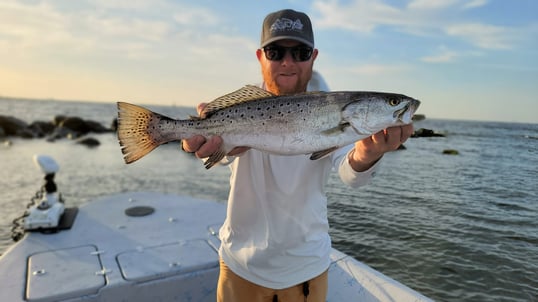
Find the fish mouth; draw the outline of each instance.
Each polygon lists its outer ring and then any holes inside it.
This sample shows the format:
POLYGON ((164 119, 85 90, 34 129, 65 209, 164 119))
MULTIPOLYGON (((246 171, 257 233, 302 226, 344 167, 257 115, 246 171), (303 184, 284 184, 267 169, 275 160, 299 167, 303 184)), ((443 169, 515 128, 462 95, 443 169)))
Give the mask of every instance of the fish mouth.
POLYGON ((395 111, 393 115, 394 118, 401 122, 405 124, 411 123, 412 122, 412 118, 420 102, 417 100, 412 99, 403 107, 400 109, 395 111))

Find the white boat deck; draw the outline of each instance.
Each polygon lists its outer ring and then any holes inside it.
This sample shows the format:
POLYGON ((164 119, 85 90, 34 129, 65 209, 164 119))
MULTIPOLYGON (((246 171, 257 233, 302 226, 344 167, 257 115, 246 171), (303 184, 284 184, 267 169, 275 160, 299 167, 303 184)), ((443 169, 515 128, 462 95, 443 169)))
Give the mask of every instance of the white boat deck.
MULTIPOLYGON (((225 205, 210 201, 200 200, 182 196, 143 192, 107 196, 89 203, 81 207, 71 229, 52 234, 29 233, 0 257, 0 301, 131 301, 215 301, 218 272, 218 250, 219 242, 216 234, 225 216, 225 205), (155 210, 146 216, 134 217, 126 215, 124 211, 138 207, 155 210)), ((329 271, 329 291, 327 301, 432 301, 420 294, 344 254, 334 249, 331 256, 333 261, 329 271)))

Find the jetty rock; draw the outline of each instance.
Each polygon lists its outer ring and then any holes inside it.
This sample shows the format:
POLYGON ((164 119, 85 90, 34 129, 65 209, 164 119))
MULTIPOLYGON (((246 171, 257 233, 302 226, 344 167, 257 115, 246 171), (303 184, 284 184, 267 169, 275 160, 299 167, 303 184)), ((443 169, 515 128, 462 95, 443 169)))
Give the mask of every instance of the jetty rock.
POLYGON ((416 130, 411 137, 415 138, 420 137, 445 137, 445 135, 443 134, 437 133, 430 129, 421 128, 417 130, 416 130))
POLYGON ((413 121, 416 122, 421 121, 426 119, 426 116, 423 114, 414 114, 414 116, 412 118, 413 121))
POLYGON ((459 151, 458 151, 454 149, 447 149, 443 150, 442 154, 447 155, 459 155, 459 151))
POLYGON ((76 140, 76 144, 84 145, 85 146, 90 148, 94 148, 99 146, 100 145, 100 141, 93 137, 84 137, 76 140))
POLYGON ((115 132, 117 132, 118 124, 118 118, 114 118, 111 123, 110 129, 115 132))
POLYGON ((17 118, 10 116, 6 116, 0 115, 0 128, 4 131, 0 132, 5 136, 18 136, 22 133, 25 132, 28 127, 27 123, 17 118))
POLYGON ((27 127, 34 133, 35 137, 42 138, 53 133, 55 126, 53 122, 51 121, 34 121, 27 127))
POLYGON ((111 130, 105 127, 98 122, 90 120, 85 120, 79 117, 65 117, 63 120, 59 121, 58 126, 72 130, 80 135, 84 135, 90 133, 102 133, 111 132, 111 130))
POLYGON ((90 133, 103 133, 112 132, 112 130, 105 127, 98 122, 91 120, 85 120, 79 117, 75 116, 68 116, 58 115, 54 117, 52 124, 56 125, 53 131, 46 140, 52 141, 63 138, 76 139, 80 137, 84 136, 90 133))
POLYGON ((75 139, 90 133, 95 133, 99 134, 104 133, 113 132, 114 129, 107 128, 98 122, 91 120, 85 120, 79 117, 58 115, 51 121, 35 121, 30 124, 16 117, 0 115, 0 138, 12 137, 29 138, 42 138, 46 137, 48 141, 53 141, 57 139, 66 138, 75 139))

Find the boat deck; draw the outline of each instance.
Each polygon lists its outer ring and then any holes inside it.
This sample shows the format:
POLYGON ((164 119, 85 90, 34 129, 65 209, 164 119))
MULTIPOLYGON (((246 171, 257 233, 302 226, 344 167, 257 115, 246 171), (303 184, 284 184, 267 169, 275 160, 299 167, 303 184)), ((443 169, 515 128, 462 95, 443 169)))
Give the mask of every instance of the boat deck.
MULTIPOLYGON (((216 235, 225 216, 225 204, 182 196, 143 192, 107 196, 81 206, 71 229, 52 234, 30 233, 10 248, 0 259, 0 301, 164 301, 215 301, 218 272, 218 247, 220 243, 216 235)), ((426 297, 337 250, 332 250, 332 263, 329 270, 329 291, 327 301, 431 301, 426 297)))

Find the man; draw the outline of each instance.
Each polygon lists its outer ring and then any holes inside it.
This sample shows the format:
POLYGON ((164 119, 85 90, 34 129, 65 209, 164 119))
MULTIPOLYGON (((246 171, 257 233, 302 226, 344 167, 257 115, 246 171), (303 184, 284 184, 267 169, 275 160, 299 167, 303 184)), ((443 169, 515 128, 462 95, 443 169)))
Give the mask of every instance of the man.
MULTIPOLYGON (((343 182, 354 188, 368 183, 380 159, 385 152, 394 150, 413 133, 412 125, 387 129, 347 147, 337 150, 327 157, 314 161, 307 155, 287 156, 274 155, 243 147, 234 148, 226 158, 231 170, 231 186, 227 209, 227 216, 219 233, 221 241, 220 251, 221 267, 216 298, 222 302, 252 301, 325 301, 327 292, 327 274, 331 244, 328 232, 327 201, 323 188, 332 169, 337 170, 343 182)), ((313 64, 319 52, 314 47, 314 39, 310 19, 306 14, 290 10, 282 10, 269 14, 264 20, 261 39, 261 47, 256 52, 263 78, 262 88, 277 95, 291 94, 305 92, 313 71, 313 64)), ((219 149, 223 139, 217 136, 207 138, 196 136, 183 142, 183 150, 194 153, 201 158, 207 157, 219 149)))

